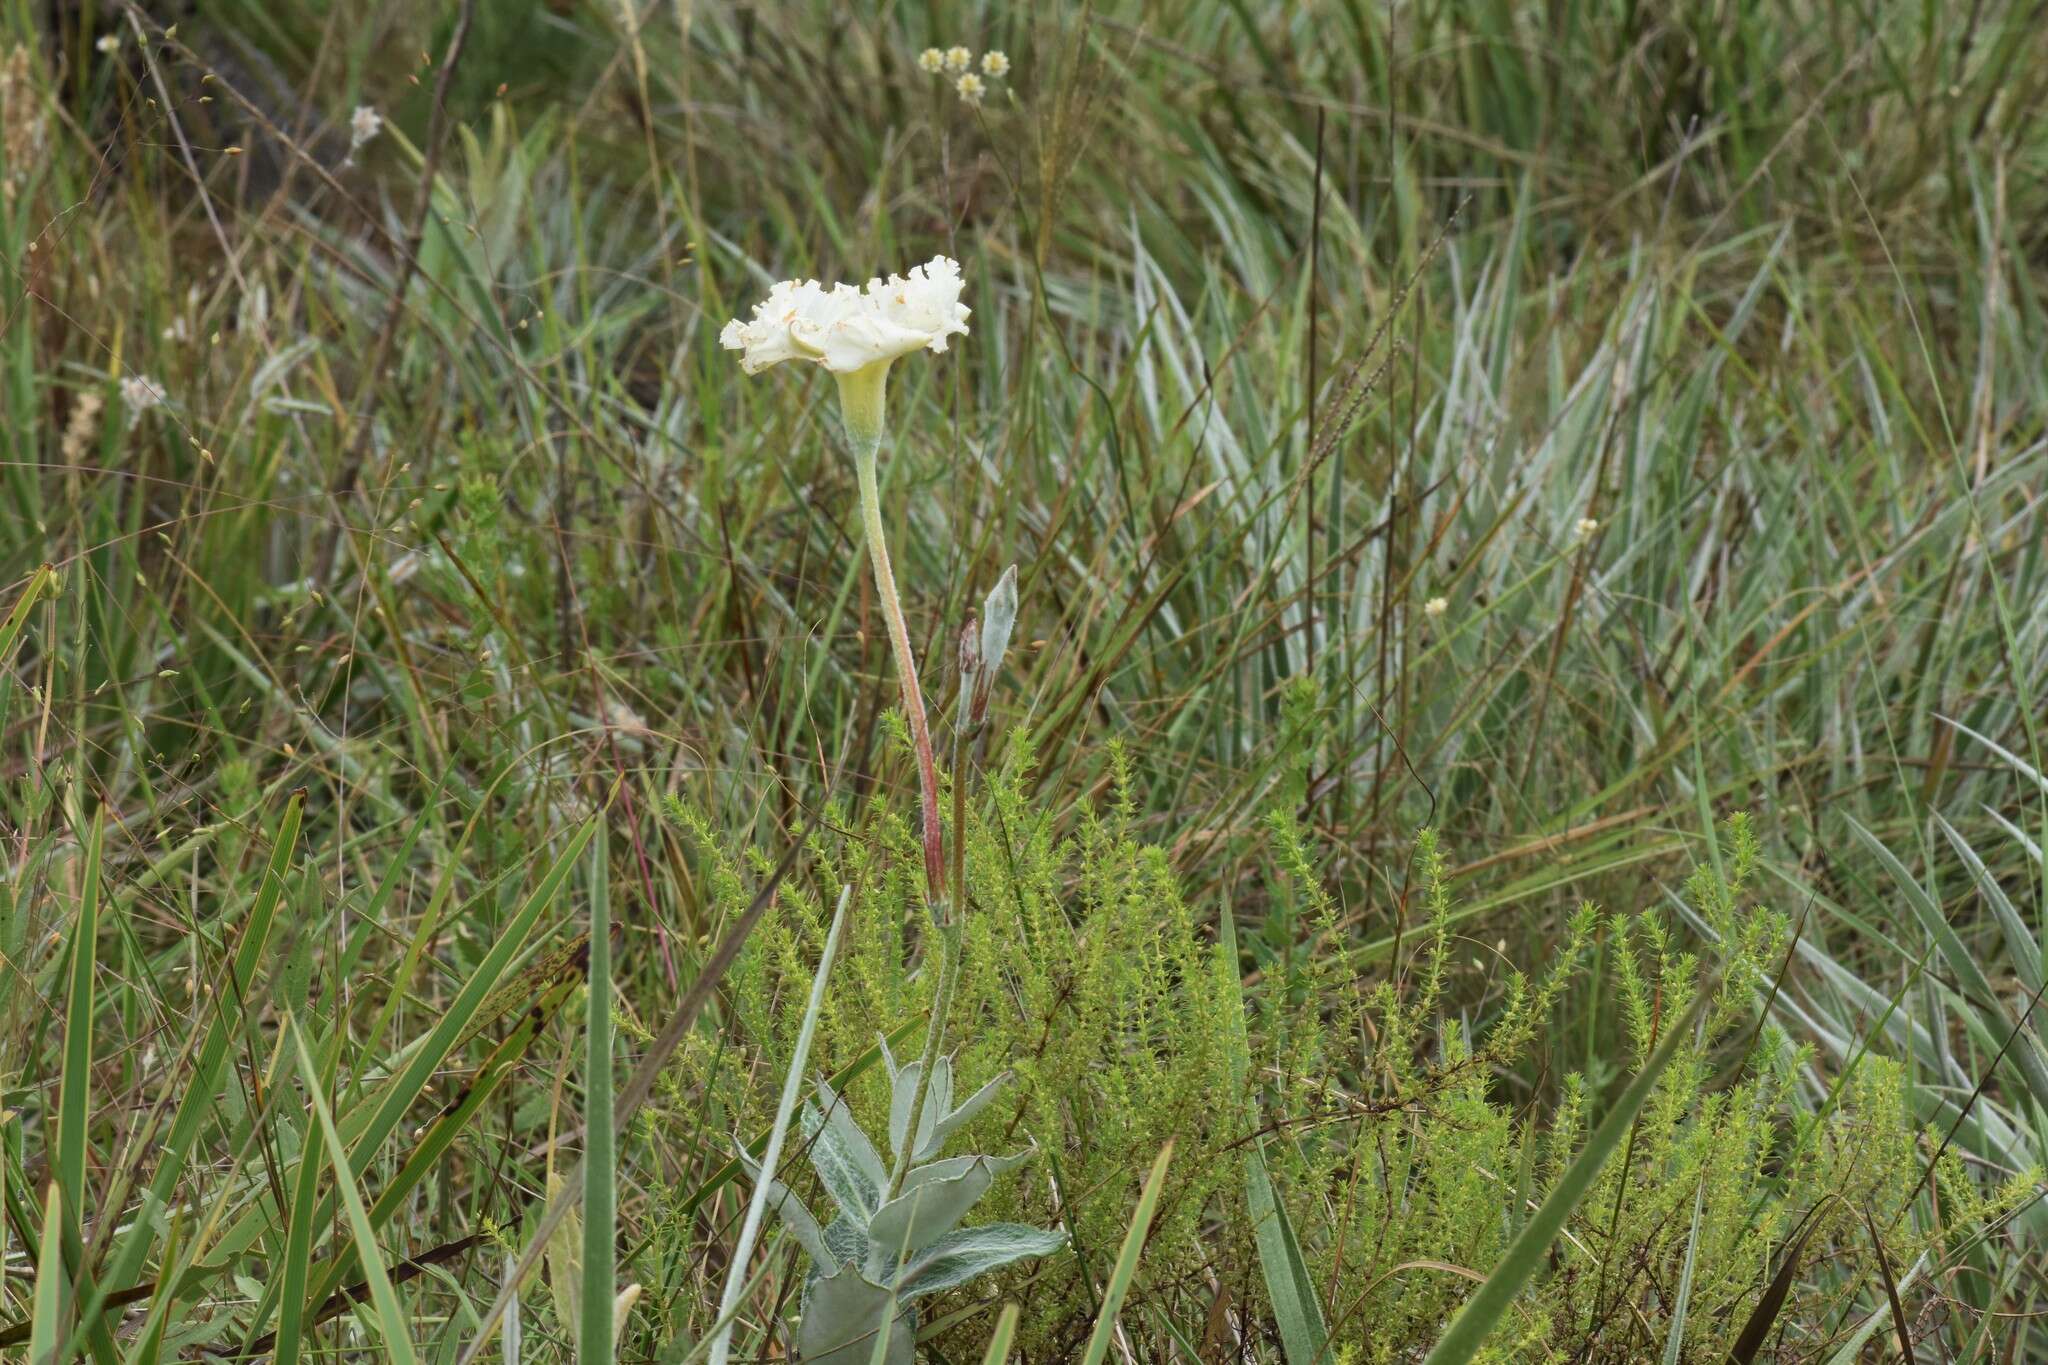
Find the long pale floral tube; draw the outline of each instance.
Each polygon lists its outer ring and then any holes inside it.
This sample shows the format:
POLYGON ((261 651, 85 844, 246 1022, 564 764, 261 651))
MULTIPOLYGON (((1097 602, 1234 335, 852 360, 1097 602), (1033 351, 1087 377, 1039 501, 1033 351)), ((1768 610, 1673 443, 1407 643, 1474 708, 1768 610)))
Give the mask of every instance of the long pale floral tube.
POLYGON ((904 275, 872 280, 863 288, 837 283, 828 290, 815 281, 780 281, 754 309, 751 321, 731 320, 719 335, 722 346, 742 352, 741 365, 749 374, 788 360, 813 362, 832 372, 838 380, 844 423, 855 457, 866 537, 897 668, 905 715, 912 735, 919 772, 923 843, 928 901, 937 913, 945 897, 945 872, 934 757, 916 667, 886 545, 878 488, 878 456, 885 429, 886 374, 894 360, 921 349, 944 353, 950 336, 966 334, 969 309, 958 301, 963 285, 957 261, 937 256, 904 275))
POLYGON ((881 513, 878 479, 878 457, 882 434, 887 361, 839 377, 843 418, 854 452, 864 526, 881 605, 893 649, 905 715, 910 730, 919 774, 923 848, 928 898, 936 905, 945 896, 945 874, 934 755, 915 661, 893 573, 881 513))

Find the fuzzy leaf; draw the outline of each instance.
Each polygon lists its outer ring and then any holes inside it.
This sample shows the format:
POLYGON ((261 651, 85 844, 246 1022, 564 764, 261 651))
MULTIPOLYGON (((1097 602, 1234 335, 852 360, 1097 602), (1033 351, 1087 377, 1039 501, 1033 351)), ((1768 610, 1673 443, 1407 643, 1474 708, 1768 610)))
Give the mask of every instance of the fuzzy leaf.
MULTIPOLYGON (((768 1184, 767 1203, 810 1257, 818 1273, 828 1273, 837 1267, 840 1259, 833 1254, 828 1240, 813 1215, 797 1196, 780 1180, 770 1180, 768 1184)), ((747 1174, 758 1184, 762 1178, 761 1163, 746 1151, 745 1145, 736 1138, 740 1161, 747 1174)))
MULTIPOLYGON (((912 1061, 893 1071, 889 1133, 892 1152, 901 1155, 910 1125, 910 1109, 922 1069, 922 1061, 912 1061)), ((950 1059, 941 1056, 936 1062, 917 1124, 919 1156, 931 1146, 938 1116, 943 1113, 945 1104, 950 1102, 952 1072, 950 1059)))
MULTIPOLYGON (((549 1289, 556 1308, 558 1322, 572 1334, 580 1318, 582 1296, 583 1232, 580 1208, 572 1205, 546 1243, 545 1259, 549 1289)), ((561 1197, 565 1182, 558 1172, 550 1171, 547 1178, 548 1199, 552 1202, 561 1197)))
POLYGON ((953 1229, 999 1175, 1024 1163, 1036 1150, 1029 1148, 1007 1157, 966 1156, 933 1163, 911 1170, 898 1197, 881 1207, 868 1223, 869 1270, 879 1276, 888 1274, 899 1256, 910 1256, 953 1229))
POLYGON ((926 1125, 920 1125, 920 1145, 915 1157, 919 1160, 927 1160, 937 1155, 954 1132, 966 1124, 995 1097, 997 1093, 1012 1077, 1008 1071, 999 1074, 959 1106, 930 1126, 927 1136, 926 1125))
POLYGON ((807 1365, 871 1365, 880 1332, 894 1302, 897 1308, 884 1353, 879 1357, 883 1365, 913 1365, 917 1325, 915 1311, 897 1302, 888 1290, 864 1278, 856 1265, 843 1265, 835 1274, 815 1278, 810 1282, 797 1342, 799 1358, 807 1365))
POLYGON ((865 1263, 869 1245, 861 1227, 844 1215, 833 1220, 824 1230, 823 1239, 829 1255, 829 1262, 822 1262, 814 1258, 814 1273, 818 1276, 828 1275, 836 1266, 851 1263, 857 1266, 865 1263))
POLYGON ((880 1201, 880 1192, 887 1180, 887 1172, 873 1146, 854 1119, 847 1103, 822 1081, 818 1085, 821 1106, 806 1105, 803 1124, 811 1160, 828 1191, 844 1210, 861 1222, 871 1217, 880 1201))
POLYGON ((1000 1223, 950 1232, 932 1242, 906 1270, 899 1294, 907 1301, 947 1290, 1021 1259, 1051 1254, 1067 1245, 1067 1233, 1057 1230, 1043 1230, 1019 1224, 1000 1223))
POLYGON ((917 1077, 921 1072, 921 1062, 915 1061, 899 1066, 885 1039, 879 1043, 891 1083, 891 1100, 888 1131, 891 1152, 899 1155, 903 1151, 910 1123, 910 1109, 915 1093, 917 1077))
POLYGON ((979 655, 982 671, 991 676, 999 669, 1009 644, 1018 612, 1018 567, 1013 564, 1007 568, 985 600, 982 623, 979 655))

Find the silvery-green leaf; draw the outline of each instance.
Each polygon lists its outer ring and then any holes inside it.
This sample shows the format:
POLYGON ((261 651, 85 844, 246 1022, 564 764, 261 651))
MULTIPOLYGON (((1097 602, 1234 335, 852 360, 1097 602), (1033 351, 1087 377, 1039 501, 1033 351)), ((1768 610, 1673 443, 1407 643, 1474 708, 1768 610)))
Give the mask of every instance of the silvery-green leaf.
POLYGON ((837 1265, 850 1263, 857 1266, 865 1263, 869 1245, 862 1228, 846 1216, 836 1218, 824 1229, 823 1240, 832 1258, 832 1264, 814 1263, 818 1275, 828 1274, 837 1265))
POLYGON ((932 1079, 927 1093, 926 1112, 920 1124, 920 1143, 925 1130, 941 1115, 945 1114, 951 1106, 954 1077, 953 1064, 950 1056, 940 1056, 935 1062, 932 1079))
MULTIPOLYGON (((889 1133, 892 1152, 900 1155, 904 1149, 910 1122, 910 1109, 913 1102, 918 1078, 922 1071, 922 1062, 913 1061, 899 1068, 892 1068, 892 1085, 889 1133)), ((927 1125, 920 1124, 920 1131, 924 1131, 927 1125)))
POLYGON ((921 1124, 920 1146, 915 1159, 925 1160, 937 1154, 955 1131, 967 1123, 994 1098, 999 1089, 1011 1079, 1011 1073, 1005 1072, 996 1076, 959 1106, 930 1126, 928 1133, 921 1124))
MULTIPOLYGON (((935 1136, 951 1103, 954 1076, 951 1058, 942 1056, 936 1060, 917 1123, 918 1137, 916 1159, 923 1160, 934 1154, 943 1144, 943 1138, 935 1136)), ((893 1077, 890 1122, 891 1150, 900 1155, 909 1125, 909 1111, 922 1067, 922 1061, 913 1061, 903 1066, 893 1077)))
MULTIPOLYGON (((811 1258, 813 1266, 821 1273, 827 1273, 836 1267, 843 1258, 834 1254, 827 1238, 806 1206, 782 1181, 770 1180, 767 1184, 767 1206, 777 1214, 793 1236, 811 1258)), ((745 1144, 735 1139, 739 1160, 750 1177, 758 1184, 762 1179, 761 1163, 746 1150, 745 1144)))
POLYGON ((868 1224, 869 1272, 879 1278, 887 1276, 901 1257, 907 1259, 956 1226, 999 1175, 1025 1162, 1035 1151, 1029 1148, 1007 1157, 967 1156, 933 1163, 911 1170, 898 1197, 879 1208, 868 1224))
POLYGON ((797 1340, 799 1358, 807 1365, 870 1365, 883 1323, 888 1320, 893 1305, 897 1309, 882 1359, 885 1365, 913 1365, 917 1315, 911 1308, 897 1302, 888 1290, 864 1278, 856 1265, 844 1265, 833 1275, 813 1278, 809 1284, 797 1340))
POLYGON ((1018 612, 1018 568, 1013 564, 1007 568, 985 600, 981 631, 980 666, 983 672, 992 675, 998 670, 1008 647, 1018 612))
POLYGON ((831 1195, 850 1215, 863 1220, 873 1214, 888 1174, 869 1139, 852 1117, 848 1104, 822 1081, 818 1083, 819 1105, 805 1105, 803 1122, 810 1158, 831 1195))
POLYGON ((955 1287, 988 1272, 1021 1259, 1051 1254, 1065 1246, 1068 1239, 1065 1231, 1046 1231, 1019 1224, 999 1223, 979 1227, 955 1230, 935 1240, 906 1268, 899 1294, 906 1302, 955 1287))

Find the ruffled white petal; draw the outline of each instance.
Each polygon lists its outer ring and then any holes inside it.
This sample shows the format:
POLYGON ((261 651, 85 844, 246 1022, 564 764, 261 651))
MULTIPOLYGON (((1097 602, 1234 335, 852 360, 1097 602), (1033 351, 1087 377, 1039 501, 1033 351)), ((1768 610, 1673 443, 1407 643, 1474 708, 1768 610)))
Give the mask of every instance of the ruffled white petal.
POLYGON ((828 290, 815 281, 780 281, 754 310, 751 321, 732 320, 720 331, 721 346, 741 352, 742 367, 750 374, 786 360, 810 360, 836 373, 848 373, 922 349, 945 352, 949 335, 966 335, 970 310, 958 301, 964 284, 957 262, 941 255, 901 276, 872 280, 862 289, 840 282, 828 290))

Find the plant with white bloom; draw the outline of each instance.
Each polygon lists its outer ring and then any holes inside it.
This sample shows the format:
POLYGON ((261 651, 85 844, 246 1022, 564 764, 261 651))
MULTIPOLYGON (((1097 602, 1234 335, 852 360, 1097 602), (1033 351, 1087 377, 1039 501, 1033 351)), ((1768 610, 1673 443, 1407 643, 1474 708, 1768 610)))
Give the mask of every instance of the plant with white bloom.
POLYGON ((383 117, 373 106, 364 105, 354 108, 349 121, 351 136, 349 151, 342 164, 346 167, 353 165, 356 152, 380 135, 384 124, 383 117))
POLYGON ((100 37, 95 44, 96 51, 104 55, 111 55, 117 52, 122 44, 118 35, 110 32, 100 37))
POLYGON ((1591 517, 1582 517, 1575 524, 1575 534, 1578 539, 1582 540, 1590 538, 1599 528, 1599 522, 1591 517))
MULTIPOLYGON (((1064 1235, 1009 1225, 955 1231, 955 1225, 998 1175, 1029 1155, 930 1161, 949 1133, 992 1096, 996 1082, 954 1109, 950 1062, 941 1055, 946 1022, 963 955, 961 919, 949 902, 930 732, 888 552, 880 508, 877 467, 884 430, 887 373, 895 361, 918 350, 945 353, 950 337, 968 333, 959 263, 941 255, 901 276, 872 280, 863 288, 791 280, 776 284, 747 321, 731 320, 719 336, 749 374, 791 360, 818 364, 836 376, 845 430, 853 447, 865 529, 918 765, 928 910, 933 918, 934 997, 921 1060, 898 1069, 891 1057, 893 1165, 886 1165, 835 1094, 820 1084, 821 1106, 807 1108, 804 1126, 812 1157, 843 1212, 824 1229, 774 1177, 773 1141, 765 1170, 749 1165, 762 1191, 812 1258, 798 1344, 801 1359, 832 1365, 909 1365, 917 1326, 911 1302, 1023 1257, 1045 1254, 1064 1243, 1064 1235)), ((1018 612, 1017 573, 1013 565, 987 597, 980 629, 970 624, 962 637, 960 712, 954 728, 955 895, 964 895, 965 746, 985 720, 990 686, 1007 650, 1018 612)), ((723 1335, 712 1358, 722 1360, 723 1335)))
POLYGON ((945 55, 939 48, 933 47, 922 50, 917 59, 919 69, 929 74, 938 74, 945 69, 945 55))
POLYGON ((957 45, 948 49, 944 55, 944 64, 947 70, 957 73, 967 71, 972 64, 973 54, 967 47, 957 45))
POLYGON ((982 57, 980 64, 983 73, 992 78, 1001 78, 1008 73, 1010 65, 1007 55, 998 50, 991 50, 982 57))
POLYGON ((754 309, 751 321, 730 320, 719 335, 723 347, 741 352, 741 367, 750 374, 790 360, 819 364, 837 378, 843 420, 854 454, 864 521, 878 593, 891 638, 906 719, 912 734, 919 769, 928 898, 935 903, 943 896, 944 876, 936 781, 927 719, 887 547, 880 509, 877 462, 885 427, 885 391, 889 368, 897 359, 922 349, 943 354, 950 336, 966 334, 969 309, 958 301, 963 285, 958 262, 941 255, 901 276, 871 280, 863 289, 840 282, 827 289, 814 280, 778 282, 754 309))
POLYGON ((985 87, 980 77, 970 72, 960 76, 955 84, 956 92, 963 100, 972 105, 978 105, 985 93, 985 87))
POLYGON ((1431 619, 1439 618, 1446 612, 1448 605, 1447 599, 1442 596, 1433 596, 1426 601, 1423 608, 1425 615, 1431 619))
POLYGON ((132 429, 144 414, 163 405, 166 399, 165 389, 158 382, 144 375, 135 374, 122 377, 118 386, 122 403, 128 414, 128 425, 132 429))

